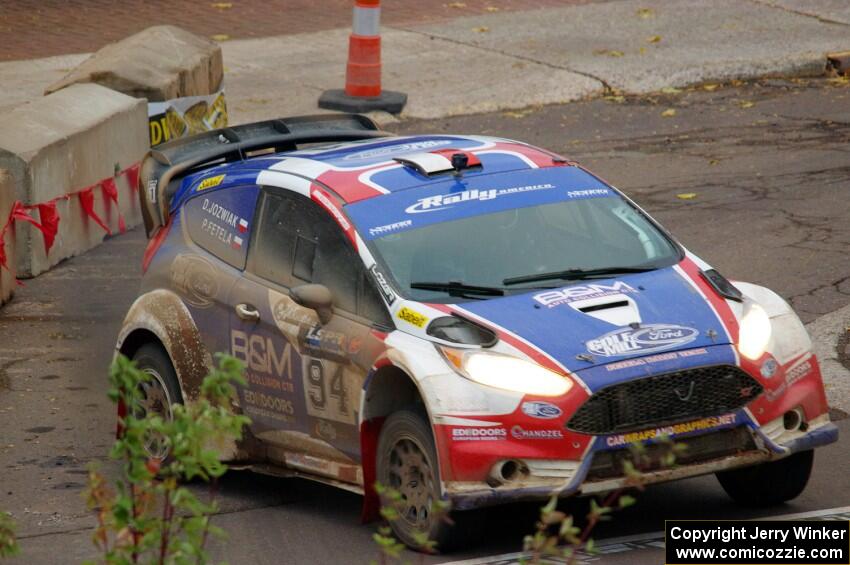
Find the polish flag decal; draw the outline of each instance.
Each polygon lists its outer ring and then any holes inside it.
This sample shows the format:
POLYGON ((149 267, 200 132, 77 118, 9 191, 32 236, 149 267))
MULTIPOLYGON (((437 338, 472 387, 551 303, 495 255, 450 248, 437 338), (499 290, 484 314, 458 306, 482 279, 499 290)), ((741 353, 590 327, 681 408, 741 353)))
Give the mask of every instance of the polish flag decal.
POLYGON ((238 236, 234 236, 232 244, 232 248, 235 249, 241 249, 243 244, 243 240, 242 238, 238 236))
POLYGON ((238 229, 240 233, 246 233, 248 229, 248 224, 247 220, 243 219, 240 219, 238 223, 238 229))

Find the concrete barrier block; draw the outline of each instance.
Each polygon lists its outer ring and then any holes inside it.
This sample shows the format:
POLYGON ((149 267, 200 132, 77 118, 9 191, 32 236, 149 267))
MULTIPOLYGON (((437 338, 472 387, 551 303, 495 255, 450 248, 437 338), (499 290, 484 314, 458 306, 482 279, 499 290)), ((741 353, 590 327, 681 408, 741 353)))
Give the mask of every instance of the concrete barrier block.
MULTIPOLYGON (((15 231, 10 229, 3 235, 0 243, 7 258, 7 264, 5 268, 0 267, 0 306, 11 299, 16 286, 15 278, 16 272, 15 249, 15 231)), ((0 230, 2 230, 10 215, 15 198, 15 193, 13 177, 9 171, 0 168, 0 230)))
POLYGON ((46 93, 54 92, 76 83, 97 83, 134 97, 146 98, 149 102, 164 101, 182 97, 212 94, 220 88, 223 76, 222 50, 217 43, 174 26, 163 25, 149 28, 115 43, 107 45, 95 53, 59 81, 47 88, 46 93))
MULTIPOLYGON (((139 162, 149 147, 146 102, 96 84, 76 84, 0 115, 0 168, 8 170, 13 179, 15 198, 30 206, 55 200, 60 219, 58 235, 49 255, 45 254, 43 235, 26 222, 15 222, 18 277, 36 276, 61 260, 87 250, 101 242, 106 232, 84 213, 78 192, 91 186, 95 212, 117 234, 118 210, 122 212, 128 228, 139 223, 138 195, 128 185, 127 175, 115 175, 139 162), (119 207, 108 204, 99 183, 115 177, 119 207)), ((38 209, 31 213, 38 220, 38 209)))

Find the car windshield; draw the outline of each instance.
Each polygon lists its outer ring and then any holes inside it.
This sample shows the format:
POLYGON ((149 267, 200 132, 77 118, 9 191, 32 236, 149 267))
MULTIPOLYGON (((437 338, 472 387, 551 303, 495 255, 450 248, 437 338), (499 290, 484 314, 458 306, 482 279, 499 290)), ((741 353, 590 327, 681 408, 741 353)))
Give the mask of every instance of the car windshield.
POLYGON ((680 252, 646 217, 620 196, 563 201, 462 218, 390 234, 372 240, 372 247, 382 259, 402 294, 411 299, 434 302, 451 302, 472 299, 485 299, 504 294, 522 292, 526 289, 559 286, 570 280, 615 276, 620 273, 636 272, 668 266, 678 262, 680 252))

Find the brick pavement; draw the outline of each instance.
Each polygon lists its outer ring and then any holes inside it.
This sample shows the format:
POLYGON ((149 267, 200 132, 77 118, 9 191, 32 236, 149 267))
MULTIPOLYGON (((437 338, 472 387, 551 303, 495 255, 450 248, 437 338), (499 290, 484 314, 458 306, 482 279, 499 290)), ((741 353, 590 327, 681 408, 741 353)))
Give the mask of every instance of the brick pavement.
MULTIPOLYGON (((170 23, 208 37, 224 35, 234 38, 244 38, 284 35, 350 26, 352 0, 25 0, 0 0, 0 35, 3 39, 0 49, 0 61, 38 58, 61 54, 89 52, 152 25, 170 23)), ((437 22, 458 17, 499 11, 522 10, 570 4, 580 4, 603 0, 386 0, 383 4, 383 22, 389 25, 437 22)))

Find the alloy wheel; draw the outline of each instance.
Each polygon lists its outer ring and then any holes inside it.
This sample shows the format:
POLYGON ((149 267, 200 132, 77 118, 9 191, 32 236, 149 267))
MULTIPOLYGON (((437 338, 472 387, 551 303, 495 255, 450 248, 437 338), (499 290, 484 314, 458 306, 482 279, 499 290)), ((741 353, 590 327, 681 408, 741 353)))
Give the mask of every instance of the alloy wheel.
MULTIPOLYGON (((161 375, 154 368, 143 368, 144 372, 152 378, 140 384, 141 397, 137 405, 136 417, 141 419, 151 415, 160 416, 163 420, 168 421, 172 419, 172 402, 167 388, 161 375)), ((168 456, 169 447, 165 439, 157 434, 153 434, 145 441, 145 449, 152 458, 163 460, 168 456)))
POLYGON ((432 516, 434 484, 434 477, 432 468, 422 448, 416 442, 409 438, 401 438, 394 444, 390 453, 388 475, 388 486, 399 492, 401 496, 398 510, 402 518, 411 528, 421 531, 428 531, 432 516))

